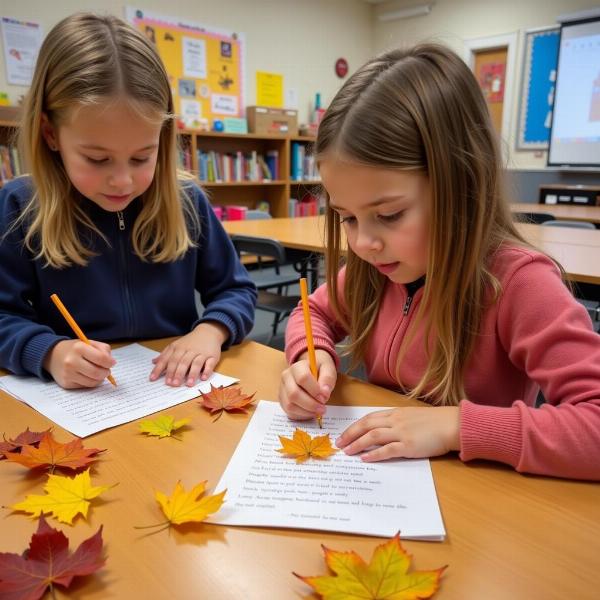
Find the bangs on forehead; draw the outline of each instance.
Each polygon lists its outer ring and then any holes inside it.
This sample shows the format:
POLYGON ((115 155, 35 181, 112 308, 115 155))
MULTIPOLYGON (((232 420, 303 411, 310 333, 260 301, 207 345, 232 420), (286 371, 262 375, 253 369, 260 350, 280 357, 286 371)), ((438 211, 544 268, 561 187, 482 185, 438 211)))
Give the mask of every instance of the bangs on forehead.
POLYGON ((121 107, 124 106, 134 115, 143 119, 149 123, 155 125, 160 125, 167 121, 172 119, 173 115, 159 108, 151 102, 138 100, 127 95, 120 95, 109 98, 103 97, 87 98, 71 106, 68 110, 68 118, 73 119, 82 108, 93 107, 101 107, 103 112, 109 111, 114 111, 117 106, 121 107))

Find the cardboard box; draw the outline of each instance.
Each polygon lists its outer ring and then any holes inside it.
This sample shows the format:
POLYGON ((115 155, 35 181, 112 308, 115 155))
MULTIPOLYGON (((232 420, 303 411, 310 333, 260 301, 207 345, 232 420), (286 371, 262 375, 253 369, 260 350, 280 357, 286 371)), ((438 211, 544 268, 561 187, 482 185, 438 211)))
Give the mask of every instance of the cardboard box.
POLYGON ((250 133, 263 134, 298 135, 298 110, 284 109, 256 106, 247 106, 246 111, 249 129, 250 133))

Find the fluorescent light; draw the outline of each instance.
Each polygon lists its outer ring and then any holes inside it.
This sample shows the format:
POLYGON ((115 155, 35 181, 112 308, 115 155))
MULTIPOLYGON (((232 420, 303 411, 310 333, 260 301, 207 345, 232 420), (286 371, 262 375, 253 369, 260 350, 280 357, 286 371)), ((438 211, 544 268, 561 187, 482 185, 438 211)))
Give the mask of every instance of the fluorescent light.
POLYGON ((382 12, 378 14, 378 19, 381 21, 390 21, 409 18, 426 15, 430 13, 432 9, 433 4, 423 4, 396 10, 382 12))

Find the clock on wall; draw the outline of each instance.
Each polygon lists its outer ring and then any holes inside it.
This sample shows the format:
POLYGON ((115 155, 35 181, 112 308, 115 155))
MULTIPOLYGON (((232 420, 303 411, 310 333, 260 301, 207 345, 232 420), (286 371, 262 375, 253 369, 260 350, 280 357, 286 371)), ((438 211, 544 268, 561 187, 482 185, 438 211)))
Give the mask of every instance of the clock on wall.
POLYGON ((335 64, 335 71, 337 76, 341 78, 345 77, 347 75, 348 71, 348 63, 346 59, 344 58, 338 58, 335 64))

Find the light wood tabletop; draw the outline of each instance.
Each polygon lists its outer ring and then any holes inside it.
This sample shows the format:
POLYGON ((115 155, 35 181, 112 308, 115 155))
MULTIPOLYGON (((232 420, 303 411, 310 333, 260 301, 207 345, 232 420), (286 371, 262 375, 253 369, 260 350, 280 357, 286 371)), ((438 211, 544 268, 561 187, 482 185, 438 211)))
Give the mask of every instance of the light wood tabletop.
MULTIPOLYGON (((72 549, 103 525, 107 565, 94 575, 76 579, 67 594, 57 585, 56 598, 109 599, 281 599, 314 598, 307 587, 292 575, 292 570, 303 575, 326 574, 320 544, 339 550, 355 550, 367 560, 382 539, 314 531, 228 527, 204 524, 184 525, 149 536, 132 527, 164 521, 153 495, 156 489, 170 494, 178 479, 187 489, 207 478, 209 494, 213 492, 248 422, 248 416, 225 414, 216 422, 192 400, 163 412, 179 418, 191 417, 190 428, 180 434, 181 440, 149 438, 139 433, 137 421, 107 430, 84 439, 85 446, 107 449, 91 472, 94 485, 119 483, 93 502, 87 521, 78 517, 72 527, 48 518, 49 524, 66 532, 72 549)), ((560 598, 595 600, 600 588, 600 485, 593 483, 521 475, 506 466, 480 461, 463 464, 454 454, 432 460, 434 480, 448 536, 444 542, 403 541, 404 546, 413 556, 413 568, 426 569, 449 565, 436 598, 443 600, 524 600, 560 598)), ((282 353, 250 341, 226 351, 217 370, 240 378, 243 389, 262 399, 274 400, 285 361, 282 353)), ((336 404, 395 406, 407 403, 399 394, 342 375, 331 399, 336 404)), ((6 506, 22 500, 28 493, 41 493, 45 476, 32 474, 19 465, 2 461, 0 465, 0 506, 6 506)), ((26 427, 39 431, 51 425, 47 418, 0 391, 1 430, 10 438, 26 427)), ((0 524, 0 552, 23 552, 38 522, 3 508, 0 524)), ((73 437, 55 425, 55 436, 62 442, 73 437)), ((163 348, 168 339, 146 344, 156 349, 163 348)))
MULTIPOLYGON (((518 223, 517 227, 528 242, 560 261, 569 279, 583 283, 600 284, 600 230, 588 230, 563 227, 544 227, 540 225, 518 223)), ((305 217, 259 220, 247 220, 224 222, 224 227, 229 234, 239 234, 271 238, 279 241, 287 248, 299 249, 316 253, 323 253, 325 246, 325 228, 324 217, 305 217)))
POLYGON ((595 206, 572 204, 555 204, 523 203, 513 203, 510 205, 513 212, 519 212, 530 213, 530 212, 551 214, 558 219, 581 221, 585 221, 600 224, 600 206, 595 206))

